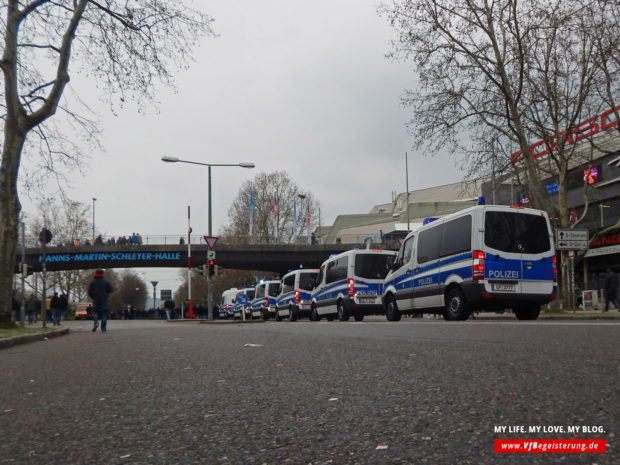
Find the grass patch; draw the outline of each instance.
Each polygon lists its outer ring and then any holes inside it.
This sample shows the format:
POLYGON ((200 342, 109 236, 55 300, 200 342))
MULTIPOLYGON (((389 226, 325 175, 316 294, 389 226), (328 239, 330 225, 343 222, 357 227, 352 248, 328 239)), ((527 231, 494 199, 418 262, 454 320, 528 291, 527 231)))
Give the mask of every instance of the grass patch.
POLYGON ((568 310, 563 308, 558 308, 556 309, 547 309, 543 310, 543 313, 546 314, 563 314, 570 310, 568 310))
POLYGON ((45 329, 41 328, 22 328, 19 327, 15 328, 8 329, 0 328, 0 338, 8 338, 27 335, 34 334, 45 333, 50 331, 49 327, 45 329))

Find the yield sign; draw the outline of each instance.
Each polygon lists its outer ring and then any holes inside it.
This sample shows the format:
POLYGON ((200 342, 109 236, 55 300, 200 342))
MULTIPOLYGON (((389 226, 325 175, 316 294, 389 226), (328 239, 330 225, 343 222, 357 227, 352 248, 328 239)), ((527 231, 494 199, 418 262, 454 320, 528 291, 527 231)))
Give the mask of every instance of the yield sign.
POLYGON ((217 237, 203 236, 205 241, 207 244, 209 249, 212 250, 213 250, 214 247, 219 238, 217 237))

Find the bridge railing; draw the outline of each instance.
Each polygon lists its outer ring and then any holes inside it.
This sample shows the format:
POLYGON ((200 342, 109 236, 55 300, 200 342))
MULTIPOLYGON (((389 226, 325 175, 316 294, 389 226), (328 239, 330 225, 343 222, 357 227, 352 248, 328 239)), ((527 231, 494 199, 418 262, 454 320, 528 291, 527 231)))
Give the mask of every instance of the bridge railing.
MULTIPOLYGON (((343 234, 334 236, 319 236, 311 237, 310 245, 339 244, 354 244, 358 245, 373 244, 385 244, 397 249, 400 244, 398 240, 388 237, 381 238, 381 234, 343 234)), ((288 238, 281 238, 278 242, 271 236, 263 236, 255 235, 251 237, 244 235, 238 236, 220 236, 217 244, 224 245, 239 245, 243 244, 262 245, 305 245, 309 243, 307 236, 299 236, 292 241, 288 238)), ((148 245, 186 245, 188 240, 187 235, 176 235, 168 234, 164 235, 150 234, 141 236, 141 244, 148 245)), ((48 246, 88 246, 93 245, 92 237, 75 240, 63 241, 54 241, 48 246)), ((102 236, 101 241, 107 245, 132 245, 130 236, 102 236)), ((194 234, 190 236, 191 244, 206 245, 203 235, 194 234)), ((25 246, 29 248, 40 246, 36 241, 27 241, 25 246)))

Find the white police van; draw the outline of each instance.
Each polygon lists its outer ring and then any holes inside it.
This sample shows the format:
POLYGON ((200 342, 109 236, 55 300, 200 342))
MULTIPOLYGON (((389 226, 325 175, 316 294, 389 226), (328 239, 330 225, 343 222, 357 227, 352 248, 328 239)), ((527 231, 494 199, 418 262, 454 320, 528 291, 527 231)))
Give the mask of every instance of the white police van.
POLYGON ((276 306, 276 320, 288 317, 292 321, 296 321, 302 317, 309 317, 311 308, 312 298, 312 292, 319 270, 317 269, 300 269, 287 273, 281 280, 282 284, 280 293, 277 299, 276 306))
POLYGON ((358 321, 362 321, 365 315, 374 314, 383 314, 382 297, 383 280, 391 268, 396 255, 395 251, 363 249, 354 249, 337 255, 327 260, 321 265, 315 286, 312 293, 311 320, 318 321, 325 315, 329 321, 337 317, 342 321, 347 321, 351 315, 358 321))
POLYGON ((266 320, 276 315, 276 300, 280 290, 281 282, 278 280, 269 280, 267 281, 261 281, 255 288, 255 293, 254 298, 251 303, 251 314, 252 318, 262 318, 266 320))
POLYGON ((253 287, 248 288, 238 289, 235 297, 233 309, 233 313, 234 319, 240 319, 244 320, 250 318, 250 310, 251 302, 254 298, 254 293, 255 291, 253 287))
POLYGON ((233 314, 233 308, 235 301, 235 296, 239 290, 236 288, 231 288, 222 292, 220 303, 218 306, 218 315, 219 319, 224 319, 231 318, 233 314))
POLYGON ((464 320, 474 311, 496 311, 511 308, 518 319, 537 319, 542 305, 554 299, 556 291, 556 261, 552 232, 547 214, 539 210, 493 205, 478 205, 433 221, 408 234, 399 251, 393 267, 384 282, 383 299, 387 320, 398 321, 403 313, 442 313, 446 320, 464 320))

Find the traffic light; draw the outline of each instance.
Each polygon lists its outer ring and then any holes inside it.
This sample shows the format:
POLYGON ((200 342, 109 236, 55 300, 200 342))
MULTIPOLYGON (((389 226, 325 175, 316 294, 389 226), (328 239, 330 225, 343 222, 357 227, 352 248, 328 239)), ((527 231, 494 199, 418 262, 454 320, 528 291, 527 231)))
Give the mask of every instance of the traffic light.
POLYGON ((206 277, 207 275, 207 266, 205 263, 200 269, 199 267, 198 274, 201 276, 206 277))
POLYGON ((212 277, 214 275, 215 271, 215 263, 213 259, 210 259, 208 265, 208 276, 212 277))

